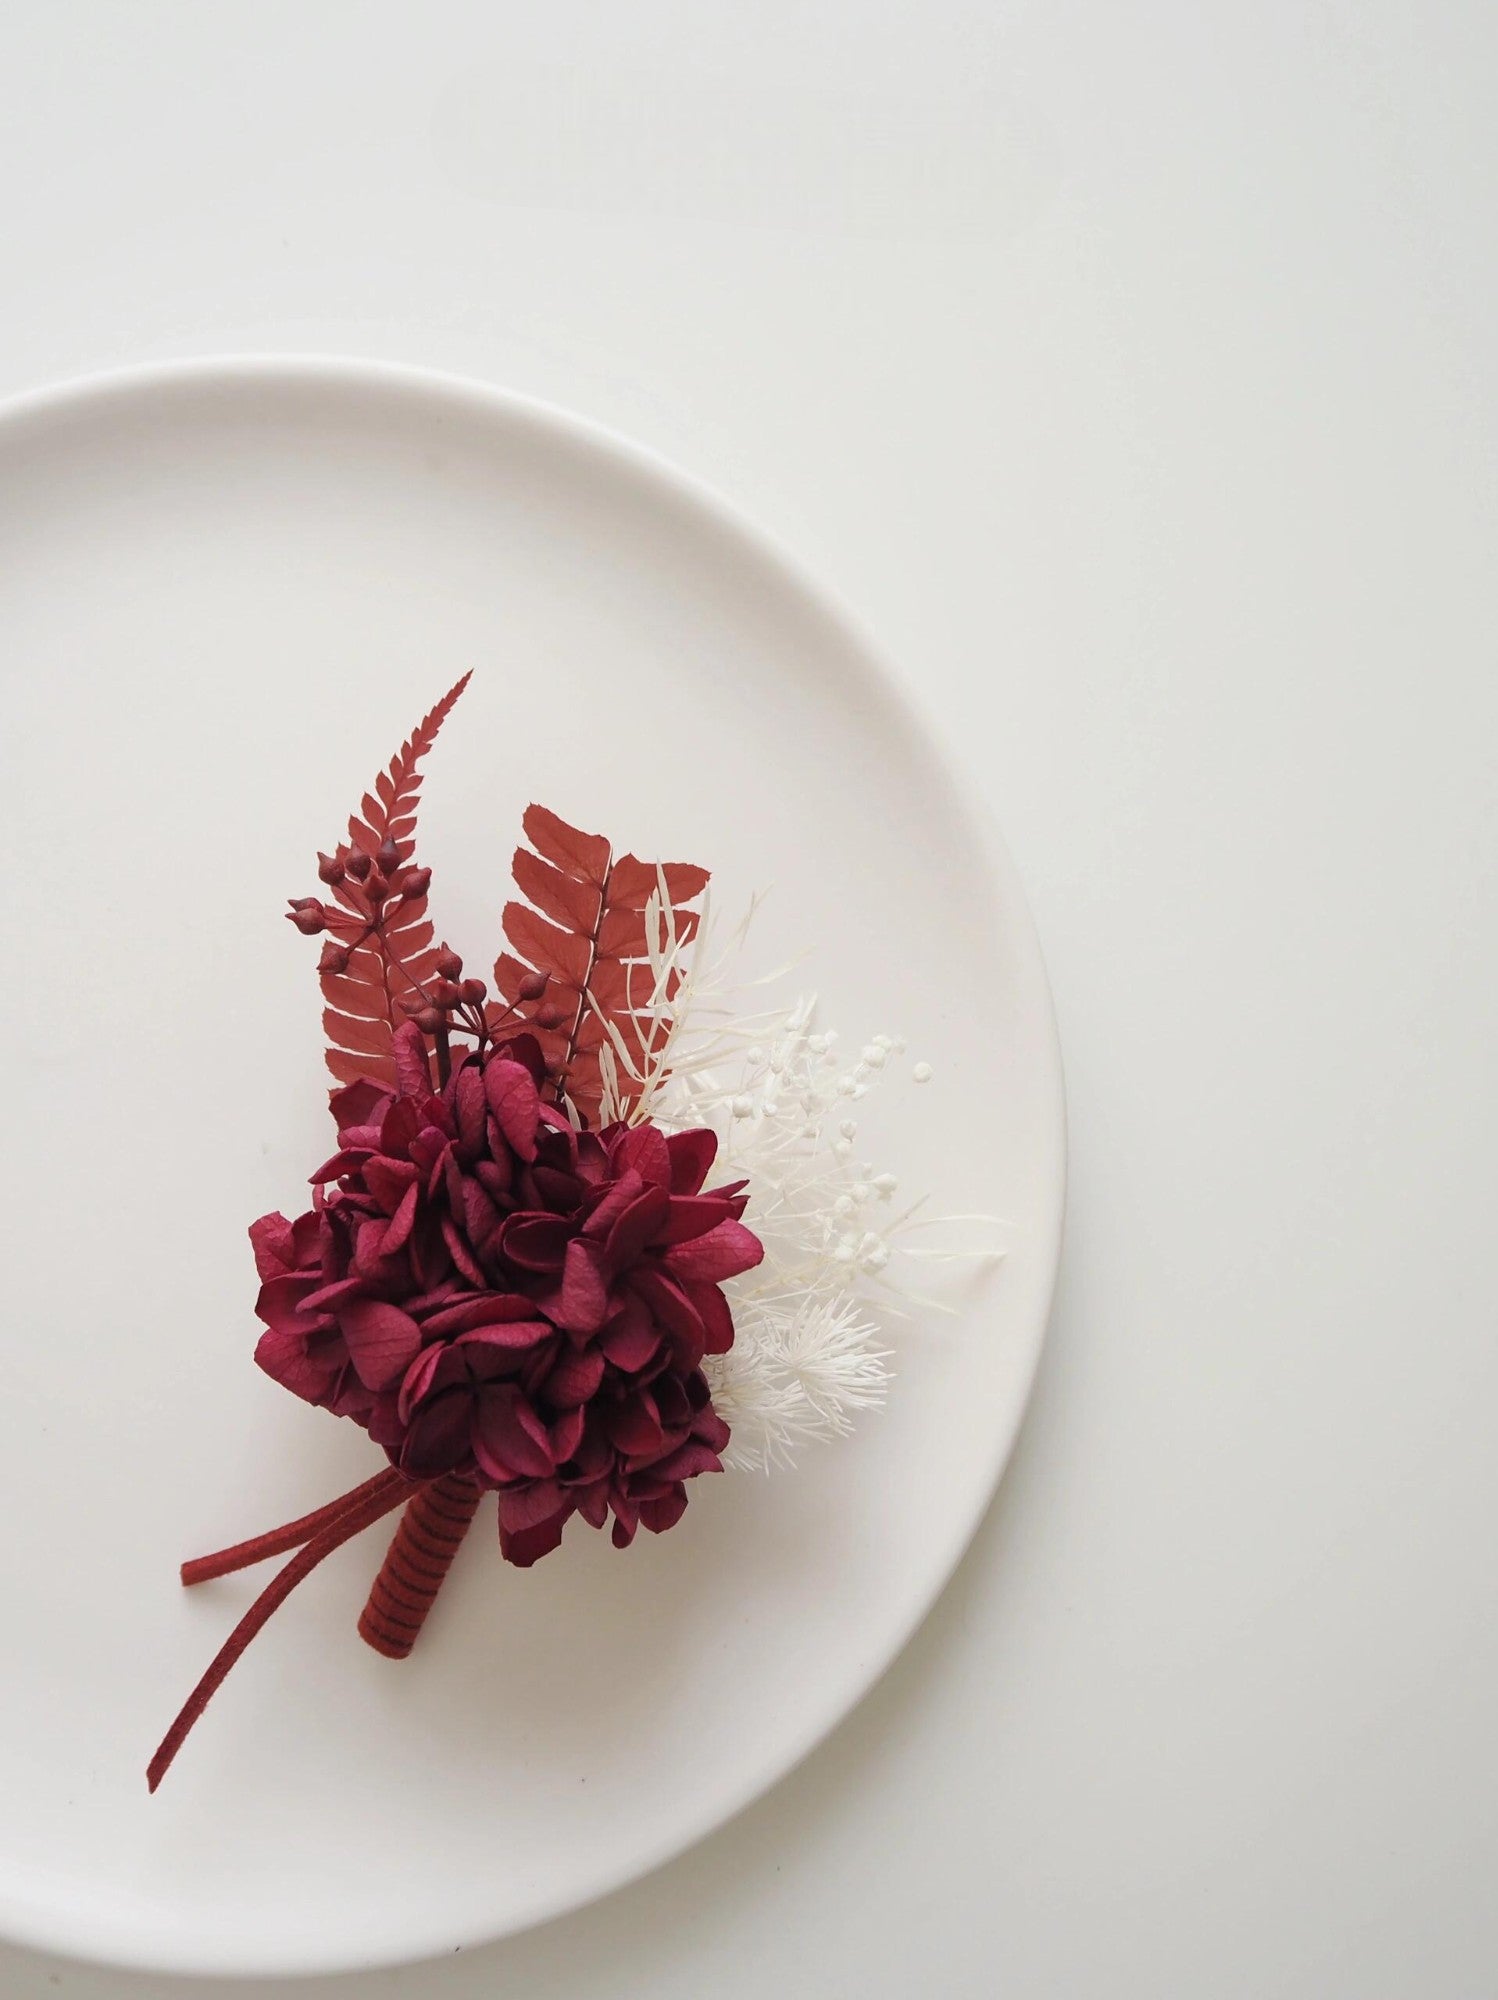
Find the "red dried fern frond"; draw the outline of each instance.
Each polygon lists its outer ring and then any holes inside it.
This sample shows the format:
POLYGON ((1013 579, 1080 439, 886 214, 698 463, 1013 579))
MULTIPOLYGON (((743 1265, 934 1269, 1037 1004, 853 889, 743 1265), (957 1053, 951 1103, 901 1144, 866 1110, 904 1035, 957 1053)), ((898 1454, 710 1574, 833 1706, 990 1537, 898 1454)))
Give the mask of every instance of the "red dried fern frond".
POLYGON ((414 867, 416 816, 422 782, 421 763, 470 677, 466 673, 432 708, 365 795, 349 822, 348 837, 331 856, 320 855, 320 873, 334 901, 321 907, 332 940, 320 967, 328 1068, 340 1085, 364 1076, 392 1084, 396 1079, 391 1037, 407 1015, 402 1001, 415 999, 434 977, 437 951, 426 907, 430 871, 414 867))
POLYGON ((700 895, 710 879, 707 870, 687 864, 646 865, 631 854, 616 858, 606 838, 581 832, 534 803, 524 813, 523 829, 535 852, 518 847, 512 864, 516 885, 529 902, 509 901, 503 912, 503 930, 514 951, 502 954, 494 968, 494 985, 538 1040, 559 1097, 565 1092, 581 1115, 596 1122, 602 1089, 599 1053, 613 1024, 629 1048, 648 1056, 653 1045, 649 1028, 636 1017, 652 998, 655 981, 647 956, 646 906, 664 879, 671 933, 679 944, 695 936, 698 916, 685 907, 700 895), (522 997, 522 985, 534 972, 548 975, 547 991, 535 999, 522 997))

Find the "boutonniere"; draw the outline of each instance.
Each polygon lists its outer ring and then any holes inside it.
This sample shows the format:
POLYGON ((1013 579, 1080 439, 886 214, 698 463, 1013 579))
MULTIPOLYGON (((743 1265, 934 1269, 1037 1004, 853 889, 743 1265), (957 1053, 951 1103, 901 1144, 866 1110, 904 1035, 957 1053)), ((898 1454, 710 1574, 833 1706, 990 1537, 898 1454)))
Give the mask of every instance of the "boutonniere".
POLYGON ((502 1558, 523 1569, 557 1550, 572 1523, 609 1531, 615 1548, 677 1525, 702 1474, 787 1466, 805 1444, 841 1435, 886 1393, 889 1355, 880 1323, 902 1296, 889 1267, 923 1219, 897 1203, 895 1176, 860 1156, 859 1102, 896 1067, 921 1083, 931 1072, 883 1034, 846 1053, 806 1002, 745 1015, 725 997, 743 926, 717 951, 711 937, 708 870, 685 862, 645 862, 533 803, 524 813, 498 959, 481 975, 435 931, 415 839, 423 762, 467 681, 466 675, 426 716, 364 796, 343 840, 318 859, 319 893, 292 901, 289 921, 321 944, 319 964, 335 1140, 298 1214, 267 1214, 249 1226, 259 1280, 257 1364, 296 1397, 366 1430, 381 1462, 364 1482, 304 1517, 181 1567, 185 1585, 289 1555, 210 1664, 148 1766, 153 1791, 237 1657, 294 1588, 331 1552, 389 1515, 401 1514, 358 1625, 363 1639, 392 1659, 411 1651, 461 1542, 489 1494, 502 1558))

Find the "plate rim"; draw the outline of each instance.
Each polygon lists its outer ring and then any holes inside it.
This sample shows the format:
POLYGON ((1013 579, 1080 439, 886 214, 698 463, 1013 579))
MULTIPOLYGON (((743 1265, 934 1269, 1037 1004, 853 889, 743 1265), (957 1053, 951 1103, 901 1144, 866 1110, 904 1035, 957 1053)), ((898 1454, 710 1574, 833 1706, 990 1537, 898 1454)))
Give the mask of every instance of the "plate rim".
MULTIPOLYGON (((796 1770, 869 1695, 912 1640, 949 1584, 995 1498, 1030 1403, 1054 1305, 1066 1211, 1068 1144, 1064 1075, 1052 990, 1033 915, 994 814, 894 662, 859 614, 770 529, 710 482, 639 439, 542 397, 455 372, 415 364, 325 352, 236 350, 106 368, 27 388, 0 399, 0 456, 25 427, 197 386, 339 388, 442 407, 483 423, 517 424, 598 457, 695 513, 769 570, 845 643, 946 780, 987 874, 994 903, 1015 922, 1010 937, 1036 1017, 1051 1156, 1037 1163, 1037 1225, 1031 1237, 1039 1282, 1036 1312, 1016 1329, 1017 1393, 998 1423, 977 1501, 961 1515, 891 1639, 860 1671, 853 1695, 840 1694, 830 1713, 819 1709, 772 1763, 727 1799, 686 1817, 665 1839, 590 1877, 581 1888, 539 1897, 521 1914, 462 1941, 464 1950, 493 1944, 579 1910, 655 1872, 727 1824, 796 1770)), ((366 1971, 425 1961, 453 1950, 451 1931, 415 1933, 406 1944, 349 1957, 345 1951, 206 1955, 195 1941, 178 1953, 114 1936, 107 1920, 90 1936, 72 1938, 50 1918, 58 1907, 18 1901, 0 1884, 0 1934, 18 1946, 75 1961, 176 1976, 271 1977, 366 1971)))

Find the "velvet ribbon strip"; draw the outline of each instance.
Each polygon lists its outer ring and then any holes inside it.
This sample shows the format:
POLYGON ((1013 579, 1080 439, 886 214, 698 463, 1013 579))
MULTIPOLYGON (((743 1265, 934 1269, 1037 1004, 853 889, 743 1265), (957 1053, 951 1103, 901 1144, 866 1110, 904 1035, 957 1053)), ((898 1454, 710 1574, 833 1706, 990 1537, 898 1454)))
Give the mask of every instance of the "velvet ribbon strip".
POLYGON ((388 1658, 408 1656, 476 1511, 482 1490, 472 1481, 453 1475, 417 1484, 395 1469, 387 1469, 317 1510, 252 1539, 181 1565, 181 1580, 186 1587, 232 1573, 289 1550, 298 1551, 249 1607, 194 1689, 153 1756, 147 1770, 148 1788, 154 1793, 200 1715, 242 1653, 296 1586, 335 1550, 401 1506, 406 1510, 369 1595, 357 1629, 369 1645, 388 1658))

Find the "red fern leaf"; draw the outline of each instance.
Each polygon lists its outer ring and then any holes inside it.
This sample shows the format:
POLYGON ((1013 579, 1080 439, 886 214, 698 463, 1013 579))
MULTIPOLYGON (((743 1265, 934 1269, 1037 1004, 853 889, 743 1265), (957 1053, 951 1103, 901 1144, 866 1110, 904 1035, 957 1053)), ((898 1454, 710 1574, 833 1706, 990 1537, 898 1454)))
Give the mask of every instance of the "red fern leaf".
POLYGON ((613 1026, 632 1050, 642 1046, 642 1028, 635 1016, 651 999, 655 981, 647 960, 645 906, 664 878, 674 936, 683 943, 695 936, 698 917, 685 906, 700 896, 709 879, 707 871, 687 864, 649 865, 630 855, 616 858, 607 839, 581 832, 534 803, 524 815, 523 828, 533 850, 517 848, 513 866, 515 883, 527 901, 506 903, 502 922, 510 947, 494 965, 494 985, 512 1009, 506 1017, 491 1009, 491 1020, 512 1025, 517 1017, 536 1035, 559 1096, 565 1092, 583 1118, 598 1119, 603 1082, 599 1053, 613 1026), (521 985, 537 971, 548 976, 547 990, 537 999, 521 999, 521 985))
POLYGON ((436 950, 433 927, 427 919, 425 873, 414 866, 416 818, 422 783, 421 763, 470 677, 466 673, 424 718, 362 799, 359 811, 349 819, 348 836, 324 862, 324 878, 333 873, 326 910, 328 934, 346 957, 321 973, 328 1068, 340 1085, 363 1077, 395 1082, 392 1035, 406 1016, 402 1001, 415 998, 435 975, 436 950))

